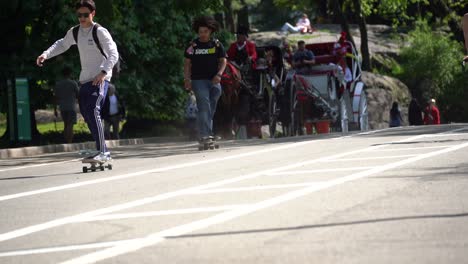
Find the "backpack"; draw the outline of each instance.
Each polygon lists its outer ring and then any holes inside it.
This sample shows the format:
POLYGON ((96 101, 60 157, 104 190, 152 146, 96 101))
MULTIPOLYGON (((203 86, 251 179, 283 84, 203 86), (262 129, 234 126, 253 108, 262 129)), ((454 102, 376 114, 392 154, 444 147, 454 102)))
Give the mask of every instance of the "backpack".
MULTIPOLYGON (((92 32, 92 36, 95 43, 101 54, 107 59, 107 55, 104 52, 100 43, 99 39, 97 35, 97 30, 101 25, 100 26, 97 22, 93 27, 92 32)), ((113 74, 115 73, 116 74, 120 73, 121 69, 121 61, 123 61, 119 53, 119 58, 117 62, 115 64, 112 70, 113 74)), ((73 35, 75 42, 76 44, 78 39, 78 34, 80 25, 76 25, 78 26, 73 27, 73 35)))

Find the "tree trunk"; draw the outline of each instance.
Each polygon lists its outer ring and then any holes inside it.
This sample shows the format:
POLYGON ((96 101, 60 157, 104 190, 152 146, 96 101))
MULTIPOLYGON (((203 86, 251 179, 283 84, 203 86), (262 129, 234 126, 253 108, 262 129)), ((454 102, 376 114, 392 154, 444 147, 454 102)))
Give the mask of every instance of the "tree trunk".
POLYGON ((367 31, 365 18, 363 14, 362 15, 361 5, 361 1, 359 0, 353 0, 353 2, 355 10, 355 14, 358 21, 361 37, 361 52, 363 60, 362 63, 362 69, 366 71, 372 70, 371 69, 370 56, 368 44, 368 35, 367 31))
POLYGON ((235 30, 234 14, 232 6, 232 0, 223 0, 225 11, 225 21, 226 29, 233 33, 234 33, 236 29, 235 30))
POLYGON ((342 4, 340 0, 331 0, 332 2, 333 9, 336 17, 339 21, 342 29, 342 31, 346 32, 348 40, 355 45, 355 43, 350 31, 349 25, 345 16, 343 12, 342 11, 342 4))
POLYGON ((238 13, 238 25, 237 29, 241 25, 247 28, 248 29, 250 29, 249 14, 248 5, 243 1, 242 0, 243 6, 243 7, 238 13))

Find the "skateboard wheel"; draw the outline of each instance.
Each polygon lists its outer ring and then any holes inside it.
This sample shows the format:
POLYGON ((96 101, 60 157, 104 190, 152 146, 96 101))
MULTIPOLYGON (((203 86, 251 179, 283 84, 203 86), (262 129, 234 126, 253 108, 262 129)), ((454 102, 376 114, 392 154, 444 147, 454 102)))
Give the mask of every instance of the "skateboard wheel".
POLYGON ((110 170, 112 170, 112 168, 113 168, 111 164, 108 164, 107 168, 110 170))
POLYGON ((105 170, 104 166, 101 165, 100 168, 101 171, 104 171, 105 170))
POLYGON ((215 145, 215 149, 219 149, 219 145, 215 145))
POLYGON ((83 173, 87 173, 88 172, 88 168, 86 167, 82 167, 82 169, 83 173))

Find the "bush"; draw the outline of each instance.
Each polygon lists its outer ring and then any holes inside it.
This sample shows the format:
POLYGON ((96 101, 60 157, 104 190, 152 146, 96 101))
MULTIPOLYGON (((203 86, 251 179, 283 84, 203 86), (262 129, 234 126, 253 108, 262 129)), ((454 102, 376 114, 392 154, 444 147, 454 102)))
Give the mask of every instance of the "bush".
POLYGON ((435 32, 429 27, 426 21, 418 21, 416 24, 416 29, 410 32, 407 41, 408 45, 402 49, 401 53, 402 69, 397 75, 402 81, 406 83, 415 95, 421 99, 428 99, 432 97, 438 98, 456 81, 456 76, 460 74, 460 59, 462 56, 461 47, 457 42, 451 39, 449 35, 435 32))
POLYGON ((450 35, 439 32, 433 31, 425 21, 418 21, 416 29, 410 32, 407 41, 407 46, 402 49, 400 58, 401 64, 401 68, 394 72, 398 78, 408 85, 414 96, 419 99, 423 106, 426 101, 430 98, 436 98, 440 109, 443 121, 448 122, 462 122, 468 120, 468 104, 466 104, 466 98, 468 98, 468 91, 465 84, 468 83, 468 72, 463 72, 460 65, 463 54, 461 45, 452 39, 450 35))

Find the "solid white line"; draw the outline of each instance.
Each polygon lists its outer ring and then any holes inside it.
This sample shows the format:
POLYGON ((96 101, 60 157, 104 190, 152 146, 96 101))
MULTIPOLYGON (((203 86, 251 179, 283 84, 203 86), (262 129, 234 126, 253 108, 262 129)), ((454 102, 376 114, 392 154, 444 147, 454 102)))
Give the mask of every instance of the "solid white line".
POLYGON ((44 166, 61 164, 66 163, 73 162, 81 160, 81 158, 77 159, 70 160, 62 161, 48 163, 44 163, 32 165, 23 166, 11 168, 4 169, 0 169, 0 172, 11 171, 23 169, 33 168, 40 167, 44 166))
POLYGON ((441 137, 449 137, 454 136, 452 137, 459 136, 468 136, 468 133, 442 133, 444 134, 440 133, 442 134, 425 135, 424 134, 424 138, 441 137))
POLYGON ((238 192, 250 191, 261 190, 281 189, 290 188, 294 188, 308 186, 316 184, 320 184, 320 182, 304 182, 306 183, 288 184, 271 185, 253 186, 246 187, 232 188, 223 188, 215 189, 203 190, 195 191, 191 194, 207 194, 217 193, 238 192))
MULTIPOLYGON (((85 181, 77 183, 63 185, 30 191, 7 195, 0 196, 0 201, 4 201, 29 196, 52 192, 75 188, 89 185, 102 183, 130 178, 152 173, 162 172, 201 165, 246 157, 252 156, 273 151, 281 150, 298 147, 317 142, 324 141, 325 140, 312 140, 287 144, 282 146, 259 150, 220 158, 216 158, 207 160, 184 163, 167 167, 147 170, 131 173, 109 177, 85 181)), ((41 166, 45 166, 48 164, 41 164, 41 166)))
POLYGON ((178 209, 172 210, 154 211, 133 213, 119 214, 114 214, 102 215, 88 218, 84 218, 79 220, 75 222, 84 222, 103 221, 125 219, 136 218, 158 216, 164 216, 173 215, 188 214, 210 212, 215 212, 231 210, 236 209, 247 206, 246 204, 241 204, 237 205, 232 205, 212 207, 196 208, 178 209))
POLYGON ((379 173, 432 157, 451 152, 468 147, 468 142, 457 146, 421 155, 404 160, 377 167, 368 171, 360 172, 336 179, 328 181, 323 184, 309 187, 287 193, 255 204, 247 207, 230 211, 190 223, 178 226, 148 235, 143 238, 89 254, 63 262, 61 264, 82 264, 93 263, 142 249, 154 245, 163 241, 167 237, 175 237, 194 232, 211 226, 217 224, 223 223, 260 210, 272 207, 310 194, 322 190, 370 176, 379 173))
MULTIPOLYGON (((331 156, 288 165, 245 175, 220 181, 183 189, 176 191, 145 198, 109 207, 83 213, 76 215, 58 219, 47 222, 26 227, 11 231, 6 233, 0 234, 0 242, 27 235, 59 226, 75 222, 81 219, 106 214, 139 206, 180 196, 189 194, 199 190, 217 187, 261 176, 273 172, 295 168, 327 160, 328 159, 334 159, 371 150, 385 146, 386 145, 377 145, 358 150, 337 154, 331 156)), ((404 139, 409 141, 410 138, 404 139)), ((266 151, 272 151, 270 149, 266 151)))
POLYGON ((421 147, 403 148, 396 148, 386 149, 382 149, 372 150, 375 152, 383 152, 400 151, 418 150, 431 149, 437 149, 448 148, 453 146, 455 145, 445 145, 443 146, 435 146, 421 147))
POLYGON ((348 168, 340 168, 326 169, 306 170, 287 171, 283 172, 279 172, 269 173, 265 175, 272 176, 279 176, 283 175, 287 176, 288 175, 307 174, 317 173, 330 172, 355 171, 362 170, 364 170, 373 168, 375 167, 352 167, 348 168))
POLYGON ((461 131, 468 130, 468 127, 463 127, 458 129, 457 129, 441 133, 442 134, 447 134, 456 132, 461 131))
POLYGON ((349 161, 353 161, 370 160, 374 160, 389 159, 404 158, 417 156, 417 154, 407 154, 405 155, 398 155, 390 156, 372 157, 364 157, 356 158, 338 159, 328 160, 324 162, 334 162, 349 161))
POLYGON ((44 248, 24 250, 20 250, 0 253, 0 257, 7 257, 20 256, 38 254, 51 253, 68 251, 83 250, 102 248, 110 247, 131 242, 136 239, 131 239, 129 240, 124 240, 107 242, 97 243, 78 245, 63 246, 57 247, 44 248))

